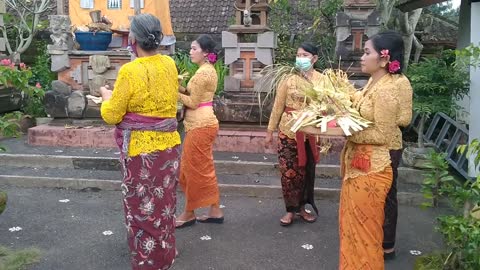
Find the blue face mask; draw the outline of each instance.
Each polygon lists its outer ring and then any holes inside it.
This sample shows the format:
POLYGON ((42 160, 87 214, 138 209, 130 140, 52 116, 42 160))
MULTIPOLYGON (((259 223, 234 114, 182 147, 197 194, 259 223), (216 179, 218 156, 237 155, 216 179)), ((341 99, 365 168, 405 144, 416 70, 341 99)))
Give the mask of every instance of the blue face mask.
POLYGON ((299 69, 304 72, 309 71, 312 66, 311 60, 310 58, 302 57, 297 57, 296 60, 295 66, 299 69))

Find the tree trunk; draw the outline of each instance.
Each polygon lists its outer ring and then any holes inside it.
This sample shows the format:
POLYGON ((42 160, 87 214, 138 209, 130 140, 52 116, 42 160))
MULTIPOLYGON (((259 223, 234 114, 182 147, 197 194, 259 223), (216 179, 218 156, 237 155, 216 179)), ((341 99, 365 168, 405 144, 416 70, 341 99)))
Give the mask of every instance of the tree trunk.
POLYGON ((415 10, 411 12, 404 13, 403 15, 399 16, 400 28, 403 36, 405 49, 404 52, 404 57, 403 70, 405 73, 408 68, 409 63, 411 54, 411 51, 413 46, 415 30, 423 10, 422 8, 415 10))
POLYGON ((394 6, 396 2, 395 0, 381 0, 377 2, 377 10, 379 11, 380 17, 380 22, 381 28, 385 30, 389 28, 387 26, 390 20, 394 6))
POLYGON ((414 63, 418 63, 420 59, 421 53, 422 52, 424 47, 423 44, 421 44, 419 40, 414 36, 414 40, 413 40, 415 47, 414 63))

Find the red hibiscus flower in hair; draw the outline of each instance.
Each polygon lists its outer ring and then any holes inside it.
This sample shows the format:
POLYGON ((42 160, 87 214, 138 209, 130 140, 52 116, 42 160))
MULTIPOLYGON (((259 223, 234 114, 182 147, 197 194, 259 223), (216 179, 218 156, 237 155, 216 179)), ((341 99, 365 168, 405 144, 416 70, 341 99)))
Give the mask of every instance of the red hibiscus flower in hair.
POLYGON ((398 72, 401 68, 400 62, 397 60, 393 60, 395 61, 390 62, 388 68, 390 73, 394 73, 398 72))
POLYGON ((211 63, 213 64, 216 63, 217 59, 217 55, 214 53, 209 53, 207 56, 207 60, 211 63))

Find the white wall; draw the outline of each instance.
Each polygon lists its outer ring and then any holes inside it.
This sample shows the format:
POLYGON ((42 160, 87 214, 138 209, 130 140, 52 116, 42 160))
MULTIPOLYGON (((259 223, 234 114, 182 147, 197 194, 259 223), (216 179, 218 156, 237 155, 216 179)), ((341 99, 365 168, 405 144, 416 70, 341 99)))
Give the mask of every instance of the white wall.
MULTIPOLYGON (((480 139, 480 121, 479 117, 480 113, 480 68, 475 69, 471 67, 470 74, 471 83, 470 88, 470 111, 469 140, 471 141, 474 139, 480 139)), ((480 32, 478 29, 480 25, 480 1, 475 3, 471 3, 471 16, 470 29, 477 29, 474 31, 470 31, 471 43, 476 45, 480 44, 480 32)), ((469 165, 469 173, 472 177, 478 175, 478 171, 475 168, 472 160, 469 165)))
MULTIPOLYGON (((471 12, 470 5, 468 0, 462 0, 460 8, 459 32, 457 42, 457 48, 460 49, 464 48, 471 44, 470 39, 471 41, 471 36, 470 32, 471 26, 471 12)), ((470 113, 469 115, 470 107, 470 100, 469 96, 465 96, 462 100, 457 100, 457 104, 461 107, 456 113, 456 121, 467 124, 470 122, 470 113)))

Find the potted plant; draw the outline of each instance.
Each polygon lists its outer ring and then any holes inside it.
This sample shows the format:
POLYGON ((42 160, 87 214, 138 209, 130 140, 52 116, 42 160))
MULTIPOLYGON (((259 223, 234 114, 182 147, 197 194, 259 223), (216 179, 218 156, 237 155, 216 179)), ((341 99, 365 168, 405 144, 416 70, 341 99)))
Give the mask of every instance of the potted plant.
POLYGON ((85 26, 79 26, 74 30, 76 42, 80 45, 80 50, 95 51, 104 51, 108 49, 108 47, 112 40, 112 23, 109 19, 101 15, 101 10, 95 10, 90 12, 90 16, 93 22, 85 26))
POLYGON ((33 75, 32 70, 23 63, 20 63, 18 67, 13 64, 9 59, 4 59, 0 61, 0 86, 12 89, 22 97, 20 110, 23 112, 22 116, 18 123, 23 133, 29 128, 35 125, 35 118, 45 116, 43 101, 43 99, 45 92, 40 83, 36 83, 35 86, 31 85, 30 81, 33 75))
POLYGON ((418 113, 420 118, 418 132, 417 143, 405 148, 402 157, 404 163, 409 166, 424 168, 428 153, 432 151, 432 147, 425 144, 423 136, 425 132, 425 128, 430 116, 438 112, 443 112, 452 116, 457 108, 456 101, 462 98, 468 93, 469 79, 468 75, 465 69, 461 68, 455 64, 455 52, 451 50, 447 50, 442 52, 440 57, 425 59, 421 62, 411 65, 408 70, 407 74, 412 85, 414 94, 413 101, 413 110, 418 113))

